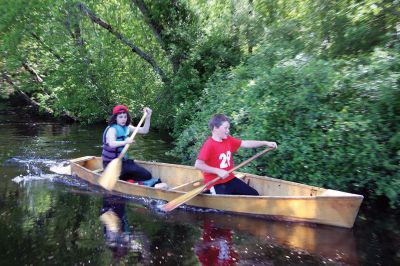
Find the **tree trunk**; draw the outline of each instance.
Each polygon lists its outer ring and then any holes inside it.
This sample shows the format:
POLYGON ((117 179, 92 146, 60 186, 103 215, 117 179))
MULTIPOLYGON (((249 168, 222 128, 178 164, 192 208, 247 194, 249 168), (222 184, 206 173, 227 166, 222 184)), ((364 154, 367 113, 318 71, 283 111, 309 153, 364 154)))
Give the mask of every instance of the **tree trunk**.
POLYGON ((79 48, 80 55, 86 68, 87 75, 83 78, 88 78, 91 84, 95 87, 97 91, 93 94, 96 98, 98 102, 102 104, 102 108, 104 112, 107 112, 108 106, 108 100, 100 97, 98 92, 102 91, 94 75, 90 70, 89 65, 92 59, 89 57, 89 53, 87 53, 84 40, 82 37, 80 25, 79 23, 80 21, 76 16, 73 20, 72 25, 71 24, 70 14, 67 14, 66 26, 72 37, 76 46, 79 48))
POLYGON ((146 23, 151 29, 157 41, 164 50, 166 50, 166 46, 161 36, 162 30, 162 26, 157 23, 157 21, 154 21, 151 17, 147 8, 145 4, 142 0, 133 0, 132 2, 138 7, 142 14, 146 23))
POLYGON ((180 66, 182 59, 182 54, 176 55, 171 54, 171 50, 168 47, 163 37, 163 33, 164 27, 151 17, 151 15, 143 0, 132 0, 133 3, 138 7, 144 18, 144 20, 148 26, 149 26, 153 33, 157 41, 160 45, 163 50, 169 55, 169 60, 173 68, 173 72, 176 73, 178 70, 180 66))
MULTIPOLYGON (((39 103, 29 97, 27 94, 20 90, 15 88, 16 87, 16 83, 11 79, 7 73, 2 73, 2 77, 4 81, 5 81, 9 84, 14 87, 14 95, 20 99, 32 108, 35 112, 40 113, 40 112, 44 114, 49 116, 54 117, 54 112, 51 108, 41 106, 39 103)), ((77 119, 64 112, 63 111, 60 115, 61 118, 67 122, 75 122, 76 120, 77 119)))
POLYGON ((44 46, 47 51, 48 51, 59 60, 60 63, 64 62, 64 61, 61 57, 61 56, 56 53, 52 48, 45 44, 45 43, 35 32, 31 32, 31 34, 40 44, 44 46))
POLYGON ((131 48, 131 50, 151 65, 156 74, 158 74, 161 79, 164 83, 169 83, 169 80, 165 73, 158 65, 155 60, 136 46, 132 43, 124 36, 120 33, 114 30, 112 26, 100 18, 96 16, 93 12, 82 3, 77 3, 78 7, 81 12, 85 15, 89 17, 91 21, 99 25, 110 32, 112 34, 124 44, 131 48))
MULTIPOLYGON (((251 54, 253 53, 254 42, 254 38, 253 34, 254 34, 251 29, 255 25, 247 25, 247 35, 248 49, 248 53, 251 54)), ((254 23, 254 5, 253 0, 250 0, 248 1, 250 10, 249 11, 249 21, 250 23, 254 23)))
POLYGON ((39 74, 38 75, 37 71, 30 66, 25 62, 23 62, 22 65, 25 69, 26 70, 30 73, 34 81, 39 82, 43 82, 43 80, 39 74))

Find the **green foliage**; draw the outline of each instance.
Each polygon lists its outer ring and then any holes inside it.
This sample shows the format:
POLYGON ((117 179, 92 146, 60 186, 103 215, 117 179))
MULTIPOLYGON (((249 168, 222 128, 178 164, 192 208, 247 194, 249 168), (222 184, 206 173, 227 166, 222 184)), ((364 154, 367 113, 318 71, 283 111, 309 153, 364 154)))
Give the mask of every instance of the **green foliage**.
MULTIPOLYGON (((186 127, 186 123, 193 113, 199 109, 195 106, 196 100, 200 97, 203 92, 205 84, 215 71, 219 69, 228 69, 239 64, 242 56, 241 52, 234 43, 231 35, 213 35, 204 41, 198 44, 191 54, 189 59, 181 67, 175 76, 171 84, 172 103, 180 103, 178 107, 170 106, 175 109, 173 113, 175 114, 174 121, 174 132, 179 132, 186 127)), ((168 101, 166 105, 171 104, 171 98, 167 98, 168 101)))
POLYGON ((193 10, 189 9, 187 5, 184 1, 167 1, 159 0, 155 1, 153 0, 145 2, 149 12, 150 20, 156 23, 157 27, 157 31, 159 31, 162 39, 164 48, 167 52, 174 67, 179 67, 182 61, 187 58, 188 52, 195 42, 199 33, 198 22, 198 17, 194 14, 193 10))
MULTIPOLYGON (((106 29, 93 22, 78 7, 76 2, 61 0, 1 1, 0 6, 0 97, 5 98, 17 90, 22 91, 45 108, 51 108, 56 116, 67 113, 84 123, 93 123, 107 118, 113 105, 123 103, 137 114, 144 105, 154 108, 153 126, 169 128, 177 142, 176 152, 187 163, 192 163, 202 142, 208 134, 206 122, 213 113, 224 112, 232 117, 233 132, 240 137, 277 140, 280 144, 280 150, 257 166, 260 171, 282 178, 353 191, 389 199, 393 206, 398 206, 400 141, 399 126, 399 103, 398 5, 397 1, 377 0, 360 1, 356 0, 301 0, 169 1, 104 1, 90 0, 80 1, 124 38, 148 55, 167 76, 164 80, 147 61, 106 29), (147 15, 139 7, 141 2, 147 7, 147 15)), ((243 151, 238 157, 247 157, 252 151, 243 151)), ((246 169, 255 169, 253 164, 246 169)))
MULTIPOLYGON (((30 1, 26 7, 20 3, 8 8, 14 9, 14 13, 18 14, 7 30, 7 37, 1 43, 0 52, 6 56, 2 58, 6 73, 14 79, 17 89, 23 91, 43 106, 52 108, 56 115, 66 112, 75 117, 81 122, 92 123, 107 118, 113 105, 123 103, 138 111, 145 105, 151 105, 155 91, 160 85, 159 79, 144 61, 140 59, 102 28, 92 22, 78 10, 76 3, 60 1, 51 1, 52 4, 47 4, 42 1, 30 1), (43 82, 34 82, 31 75, 21 66, 24 62, 34 69, 38 75, 42 78, 43 82), (35 38, 32 33, 36 34, 40 39, 35 38)), ((144 34, 137 34, 146 31, 134 16, 128 1, 118 4, 119 10, 115 10, 116 3, 110 1, 108 4, 90 3, 89 8, 99 16, 118 30, 124 30, 124 36, 134 36, 130 39, 135 43, 146 43, 147 48, 154 51, 156 61, 163 57, 163 53, 156 44, 155 40, 144 34)))

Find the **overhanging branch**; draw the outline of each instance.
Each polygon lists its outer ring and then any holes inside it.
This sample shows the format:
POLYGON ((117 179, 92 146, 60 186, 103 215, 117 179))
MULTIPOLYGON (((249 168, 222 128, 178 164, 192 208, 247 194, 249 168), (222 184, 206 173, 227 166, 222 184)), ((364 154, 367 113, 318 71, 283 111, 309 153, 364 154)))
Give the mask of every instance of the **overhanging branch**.
POLYGON ((165 83, 169 83, 169 79, 164 72, 158 65, 153 58, 144 52, 136 46, 124 36, 120 33, 115 30, 112 26, 100 18, 95 15, 91 10, 82 3, 78 3, 78 8, 84 15, 88 16, 91 21, 97 24, 107 30, 123 43, 129 47, 130 47, 132 51, 138 55, 152 66, 153 70, 160 76, 161 80, 165 83))

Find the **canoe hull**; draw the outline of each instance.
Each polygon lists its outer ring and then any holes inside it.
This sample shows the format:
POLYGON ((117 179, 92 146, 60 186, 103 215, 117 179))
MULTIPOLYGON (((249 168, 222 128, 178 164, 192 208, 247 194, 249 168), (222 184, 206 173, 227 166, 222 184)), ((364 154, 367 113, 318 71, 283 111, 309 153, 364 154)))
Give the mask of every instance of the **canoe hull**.
MULTIPOLYGON (((266 177, 242 173, 235 174, 244 175, 242 179, 259 191, 261 196, 216 195, 200 194, 186 203, 187 205, 204 208, 210 208, 230 212, 250 215, 263 216, 281 220, 322 224, 349 228, 353 227, 354 222, 363 199, 360 195, 325 189, 266 177)), ((153 176, 158 177, 173 189, 161 189, 133 184, 119 180, 112 191, 128 195, 139 196, 169 201, 195 188, 201 184, 201 173, 192 167, 172 164, 140 161, 135 161, 151 172, 153 176)), ((98 169, 102 167, 101 158, 95 157, 83 157, 71 161, 71 171, 78 177, 96 185, 99 177, 98 169)))

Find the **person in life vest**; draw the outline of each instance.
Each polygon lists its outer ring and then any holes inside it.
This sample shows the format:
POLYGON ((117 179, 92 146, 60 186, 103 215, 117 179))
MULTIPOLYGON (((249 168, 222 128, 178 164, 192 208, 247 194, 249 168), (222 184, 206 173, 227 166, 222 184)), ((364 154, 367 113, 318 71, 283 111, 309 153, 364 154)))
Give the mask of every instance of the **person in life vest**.
POLYGON ((212 134, 204 143, 199 152, 195 165, 196 168, 202 171, 204 178, 204 183, 207 183, 218 177, 218 176, 222 178, 208 188, 212 194, 248 195, 256 196, 260 194, 253 188, 241 180, 235 177, 233 173, 227 172, 234 167, 233 160, 233 154, 240 148, 255 148, 265 146, 276 149, 277 145, 276 142, 252 140, 243 140, 235 138, 229 135, 230 126, 230 122, 228 117, 222 114, 215 114, 210 120, 208 125, 212 134))
MULTIPOLYGON (((131 125, 131 117, 126 106, 124 105, 118 105, 113 108, 112 115, 108 123, 108 125, 103 134, 103 148, 102 152, 103 168, 105 169, 111 161, 119 156, 125 145, 134 142, 127 137, 135 130, 135 127, 131 125)), ((128 153, 126 153, 122 161, 122 167, 120 179, 130 182, 138 182, 152 179, 151 173, 144 168, 136 164, 133 159, 128 159, 128 153)), ((146 107, 142 110, 147 113, 147 116, 143 126, 139 128, 137 133, 143 134, 147 134, 149 131, 152 112, 150 108, 146 107)))

